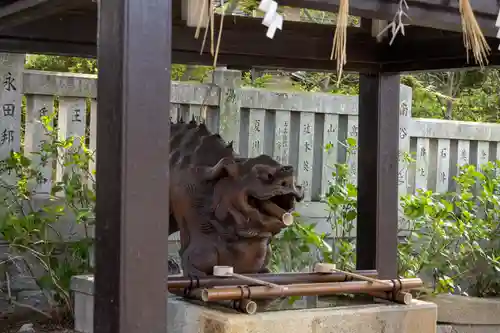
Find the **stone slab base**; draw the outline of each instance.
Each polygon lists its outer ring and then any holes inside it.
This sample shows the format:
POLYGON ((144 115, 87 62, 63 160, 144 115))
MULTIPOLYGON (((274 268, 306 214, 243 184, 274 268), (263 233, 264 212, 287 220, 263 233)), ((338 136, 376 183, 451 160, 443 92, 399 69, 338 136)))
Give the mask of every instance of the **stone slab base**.
POLYGON ((436 333, 437 308, 432 304, 420 301, 414 301, 410 306, 381 304, 319 309, 295 310, 258 313, 254 315, 247 315, 236 313, 227 313, 192 304, 177 298, 171 298, 168 304, 168 333, 292 333, 332 333, 336 332, 359 333, 436 333))
POLYGON ((451 329, 450 333, 499 333, 500 331, 500 325, 468 325, 452 324, 454 325, 450 325, 451 329))
MULTIPOLYGON (((415 300, 410 305, 384 304, 361 305, 330 308, 319 308, 303 310, 294 310, 267 312, 251 315, 241 314, 229 309, 220 310, 209 308, 188 302, 178 297, 173 296, 168 299, 168 333, 332 333, 336 332, 349 333, 436 333, 437 309, 436 304, 415 300)), ((78 276, 73 278, 72 282, 75 304, 75 330, 82 333, 93 333, 93 276, 78 276)))
POLYGON ((451 325, 439 324, 437 326, 437 333, 500 333, 500 325, 465 325, 455 324, 451 325))
POLYGON ((443 330, 442 333, 500 333, 500 298, 481 298, 456 295, 440 294, 442 295, 430 296, 425 297, 426 301, 434 303, 438 306, 438 326, 447 327, 448 330, 443 330))
POLYGON ((437 333, 453 333, 453 327, 449 325, 439 325, 438 323, 437 328, 437 333))
POLYGON ((85 333, 93 333, 94 296, 94 279, 93 275, 82 275, 73 277, 71 281, 71 289, 73 293, 74 306, 74 328, 76 332, 85 333))
POLYGON ((426 297, 425 300, 434 303, 438 306, 438 321, 444 323, 464 325, 490 325, 500 327, 500 298, 484 298, 470 297, 455 295, 444 295, 430 296, 426 297))

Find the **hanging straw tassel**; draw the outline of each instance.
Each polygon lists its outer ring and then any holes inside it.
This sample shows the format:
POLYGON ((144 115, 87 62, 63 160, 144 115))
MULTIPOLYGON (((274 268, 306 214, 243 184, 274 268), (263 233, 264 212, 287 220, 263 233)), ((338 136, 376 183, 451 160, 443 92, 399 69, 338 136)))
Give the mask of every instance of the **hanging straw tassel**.
POLYGON ((211 39, 210 50, 211 55, 214 56, 214 31, 215 33, 214 26, 214 20, 215 10, 213 0, 210 0, 210 35, 211 39))
POLYGON ((346 62, 346 48, 347 28, 348 18, 349 0, 340 0, 339 10, 337 20, 334 36, 332 50, 330 57, 330 61, 335 57, 337 64, 338 80, 337 84, 339 83, 342 74, 343 68, 346 62))
MULTIPOLYGON (((214 13, 213 0, 208 0, 209 4, 208 13, 208 19, 207 26, 204 33, 202 44, 200 50, 200 55, 202 55, 204 50, 208 34, 209 28, 211 32, 212 32, 210 48, 211 55, 213 56, 213 39, 214 23, 213 21, 214 17, 214 13)), ((199 20, 200 26, 201 24, 201 20, 199 20)), ((196 37, 196 32, 195 34, 195 39, 196 37)), ((205 5, 203 5, 204 9, 205 5)))
MULTIPOLYGON (((201 47, 200 50, 200 55, 204 53, 203 52, 205 45, 208 33, 209 30, 212 24, 211 18, 212 4, 212 0, 203 0, 202 2, 201 0, 201 5, 199 9, 199 16, 194 38, 197 39, 199 38, 200 31, 202 27, 204 19, 205 20, 207 20, 204 34, 201 47), (209 8, 207 8, 207 3, 209 3, 209 8)), ((199 6, 200 2, 198 2, 199 6)))
POLYGON ((214 58, 213 67, 215 68, 217 64, 217 62, 219 51, 222 34, 224 19, 227 6, 224 5, 222 9, 222 11, 220 19, 220 24, 219 28, 217 41, 215 53, 214 58))
MULTIPOLYGON (((211 37, 210 54, 214 57, 213 66, 215 68, 217 64, 218 55, 222 36, 223 25, 224 21, 225 14, 228 7, 227 4, 223 5, 222 8, 221 18, 220 18, 218 35, 216 43, 215 50, 214 49, 214 36, 215 32, 214 25, 214 18, 215 10, 213 6, 213 0, 209 0, 210 7, 208 10, 209 19, 208 22, 208 26, 206 27, 200 51, 200 56, 203 52, 207 38, 209 29, 211 33, 211 37)), ((206 10, 206 2, 204 0, 200 10, 200 14, 197 28, 195 34, 195 38, 198 38, 202 23, 203 19, 203 14, 206 10)))
POLYGON ((459 0, 459 8, 461 17, 464 45, 467 52, 467 64, 469 61, 469 50, 471 50, 476 61, 482 68, 486 62, 488 65, 488 61, 487 57, 491 50, 478 24, 472 9, 468 0, 459 0))
POLYGON ((204 20, 206 19, 205 15, 207 14, 207 0, 202 0, 201 9, 200 7, 199 17, 196 30, 195 33, 195 39, 198 39, 199 37, 200 30, 204 20))

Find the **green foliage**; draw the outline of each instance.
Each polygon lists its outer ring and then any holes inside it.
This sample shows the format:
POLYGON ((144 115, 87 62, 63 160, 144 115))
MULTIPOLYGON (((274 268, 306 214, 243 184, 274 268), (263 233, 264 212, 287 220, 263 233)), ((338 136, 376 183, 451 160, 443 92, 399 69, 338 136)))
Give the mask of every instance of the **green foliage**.
POLYGON ((413 88, 413 101, 412 114, 416 117, 460 120, 467 121, 498 122, 500 109, 500 70, 491 68, 483 70, 423 73, 403 76, 401 82, 413 88))
POLYGON ((259 3, 257 0, 238 0, 238 5, 240 10, 244 12, 244 13, 248 15, 252 15, 254 11, 256 11, 258 7, 259 3))
POLYGON ((270 269, 275 272, 284 271, 291 272, 303 270, 305 267, 313 265, 322 255, 331 253, 331 247, 325 240, 326 234, 319 234, 314 231, 315 224, 305 224, 300 222, 300 218, 296 213, 296 223, 283 231, 271 242, 272 256, 270 263, 271 265, 270 269))
MULTIPOLYGON (((324 260, 328 262, 335 263, 337 267, 343 270, 355 270, 355 244, 352 234, 354 230, 357 213, 357 188, 350 180, 350 171, 347 164, 336 163, 333 167, 332 175, 332 179, 323 201, 328 205, 329 215, 328 221, 332 231, 329 237, 333 237, 333 251, 329 256, 325 256, 324 260)), ((347 152, 347 160, 356 148, 356 141, 352 138, 347 138, 345 147, 347 152)), ((325 147, 327 151, 333 147, 330 144, 325 147)))
POLYGON ((14 253, 28 255, 36 259, 37 266, 43 268, 44 273, 37 277, 38 286, 49 293, 61 307, 71 311, 72 305, 69 289, 71 276, 92 272, 89 251, 93 241, 89 229, 94 222, 95 194, 93 172, 88 172, 89 164, 93 158, 93 153, 88 150, 83 139, 72 137, 66 140, 59 140, 52 126, 53 119, 49 117, 41 117, 48 138, 42 142, 40 151, 27 156, 12 152, 10 157, 0 162, 0 189, 3 199, 0 203, 0 236, 6 240, 14 253), (65 169, 62 179, 52 183, 51 192, 46 199, 35 194, 36 187, 47 182, 41 170, 42 166, 57 164, 65 169), (83 228, 83 235, 64 235, 60 228, 68 217, 83 228))
MULTIPOLYGON (((90 59, 74 57, 62 56, 36 55, 28 55, 25 67, 27 69, 60 72, 66 72, 90 74, 98 74, 98 69, 96 59, 90 59)), ((178 64, 172 64, 171 73, 172 80, 179 81, 184 81, 203 82, 210 73, 213 68, 209 66, 198 66, 178 64)))
MULTIPOLYGON (((447 292, 461 293, 480 297, 496 295, 500 295, 500 160, 495 163, 490 162, 477 171, 474 166, 468 165, 461 168, 459 176, 454 178, 457 184, 457 191, 442 194, 419 190, 415 194, 403 196, 401 202, 401 209, 408 221, 405 225, 401 226, 400 235, 407 236, 398 244, 399 260, 398 264, 399 276, 412 277, 418 276, 433 286, 434 292, 438 293, 447 292)), ((351 183, 347 165, 339 163, 332 166, 332 179, 323 200, 327 204, 331 231, 325 234, 316 234, 314 226, 300 222, 285 231, 278 239, 273 241, 273 255, 272 266, 274 270, 301 271, 315 261, 334 262, 340 269, 351 270, 355 267, 355 243, 353 232, 357 209, 357 187, 351 183), (317 256, 311 256, 315 249, 317 256)), ((344 143, 348 156, 356 146, 355 140, 351 139, 344 143)), ((403 158, 404 163, 415 162, 407 153, 403 158)))
POLYGON ((359 76, 356 74, 343 74, 339 83, 338 75, 334 73, 306 72, 295 72, 292 77, 296 82, 296 86, 301 90, 311 92, 326 92, 335 94, 350 95, 355 95, 359 94, 359 76))
POLYGON ((253 78, 252 77, 252 73, 249 71, 243 73, 242 81, 242 85, 257 88, 265 88, 269 83, 272 78, 272 75, 266 73, 259 77, 253 78))
POLYGON ((212 72, 213 68, 208 66, 200 66, 177 64, 172 64, 171 73, 171 79, 174 81, 186 81, 197 82, 201 83, 205 81, 209 74, 212 72))
POLYGON ((479 172, 473 165, 467 165, 461 168, 459 176, 454 178, 458 188, 456 192, 441 194, 421 190, 414 194, 403 197, 402 207, 410 222, 410 233, 405 242, 399 245, 400 261, 400 271, 402 275, 414 276, 420 274, 431 276, 436 279, 435 292, 461 292, 476 296, 500 295, 500 186, 500 160, 495 163, 489 162, 479 172))
MULTIPOLYGON (((314 229, 316 224, 304 224, 300 219, 290 227, 284 230, 273 242, 272 269, 276 271, 282 270, 289 271, 299 271, 319 261, 331 263, 335 263, 339 269, 348 270, 354 269, 355 257, 355 242, 352 236, 356 216, 357 198, 357 188, 349 180, 349 170, 346 164, 338 163, 332 166, 332 180, 323 201, 327 204, 329 215, 328 220, 331 227, 331 232, 327 234, 317 234, 314 229), (328 238, 334 238, 329 244, 328 238), (310 255, 315 252, 316 256, 310 255)), ((348 157, 356 147, 356 140, 349 138, 344 145, 348 157)), ((332 145, 328 144, 326 150, 332 149, 332 145)))
POLYGON ((63 56, 34 55, 28 55, 25 67, 27 69, 32 69, 48 71, 69 72, 77 73, 96 74, 98 72, 96 59, 90 59, 73 57, 63 56))

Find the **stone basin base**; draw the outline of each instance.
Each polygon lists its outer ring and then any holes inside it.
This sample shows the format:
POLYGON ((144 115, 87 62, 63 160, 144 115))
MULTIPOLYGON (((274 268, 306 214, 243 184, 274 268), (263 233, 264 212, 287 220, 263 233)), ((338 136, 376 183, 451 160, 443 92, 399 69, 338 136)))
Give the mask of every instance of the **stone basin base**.
POLYGON ((437 308, 432 304, 420 301, 415 301, 410 305, 389 305, 385 304, 363 305, 333 308, 323 308, 267 312, 250 315, 235 313, 227 313, 197 305, 173 297, 168 304, 168 333, 175 333, 329 333, 339 332, 348 333, 436 333, 437 308))
MULTIPOLYGON (((177 297, 173 296, 168 299, 168 333, 332 333, 336 332, 343 333, 436 333, 437 306, 432 303, 415 300, 409 305, 390 304, 384 303, 364 305, 342 306, 331 308, 318 308, 298 310, 268 311, 251 315, 239 313, 229 309, 210 308, 192 303, 177 297)), ((92 325, 93 317, 93 278, 88 276, 73 277, 72 286, 75 302, 75 330, 82 333, 93 333, 92 325)))
POLYGON ((500 298, 483 298, 441 294, 436 296, 428 296, 424 300, 435 303, 438 307, 438 322, 450 328, 442 333, 500 333, 500 298))

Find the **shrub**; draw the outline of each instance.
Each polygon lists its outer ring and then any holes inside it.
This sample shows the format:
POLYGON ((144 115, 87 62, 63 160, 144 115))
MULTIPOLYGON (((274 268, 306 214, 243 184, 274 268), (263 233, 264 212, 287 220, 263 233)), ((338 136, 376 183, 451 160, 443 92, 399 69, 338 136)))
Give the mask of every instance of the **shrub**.
POLYGON ((402 207, 412 226, 407 240, 399 245, 400 264, 400 274, 413 276, 418 275, 431 276, 435 283, 434 288, 436 292, 450 292, 467 294, 477 296, 500 295, 500 196, 500 161, 486 163, 480 171, 471 165, 463 166, 455 179, 457 186, 457 191, 442 194, 419 190, 415 195, 408 195, 403 198, 402 207))
POLYGON ((0 204, 0 236, 9 243, 13 256, 28 255, 36 259, 36 265, 42 268, 43 274, 36 277, 37 285, 51 296, 57 305, 71 312, 72 306, 69 292, 70 280, 73 275, 92 272, 89 255, 92 244, 90 229, 94 221, 94 212, 95 198, 93 173, 88 172, 89 163, 93 157, 93 153, 86 148, 84 138, 72 137, 66 140, 59 140, 52 124, 54 120, 50 117, 41 117, 48 138, 41 143, 40 150, 28 156, 15 152, 0 163, 0 190, 4 196, 0 204), (53 182, 47 198, 42 199, 36 193, 36 186, 47 182, 40 168, 49 165, 57 164, 65 169, 62 179, 53 182), (81 236, 64 234, 58 230, 65 216, 74 216, 76 223, 81 225, 85 233, 81 236))
MULTIPOLYGON (((486 163, 479 171, 472 165, 463 166, 455 179, 457 186, 456 191, 445 193, 417 190, 415 194, 404 195, 401 199, 401 210, 408 221, 409 229, 400 230, 401 240, 398 246, 399 259, 398 264, 399 275, 403 277, 420 277, 432 285, 432 291, 436 293, 449 292, 477 296, 487 296, 500 295, 500 161, 486 163)), ((287 229, 279 239, 273 241, 273 268, 284 267, 288 270, 302 270, 314 260, 321 260, 325 262, 335 262, 340 269, 349 270, 355 268, 355 240, 352 236, 357 210, 357 187, 349 181, 348 164, 335 164, 332 168, 332 179, 323 199, 328 208, 331 231, 326 234, 316 234, 314 226, 300 222, 292 228, 287 229), (318 254, 315 258, 310 257, 311 249, 315 249, 318 254)), ((347 141, 346 146, 348 154, 355 148, 355 142, 347 141)), ((408 163, 413 161, 408 155, 402 158, 408 163)))

